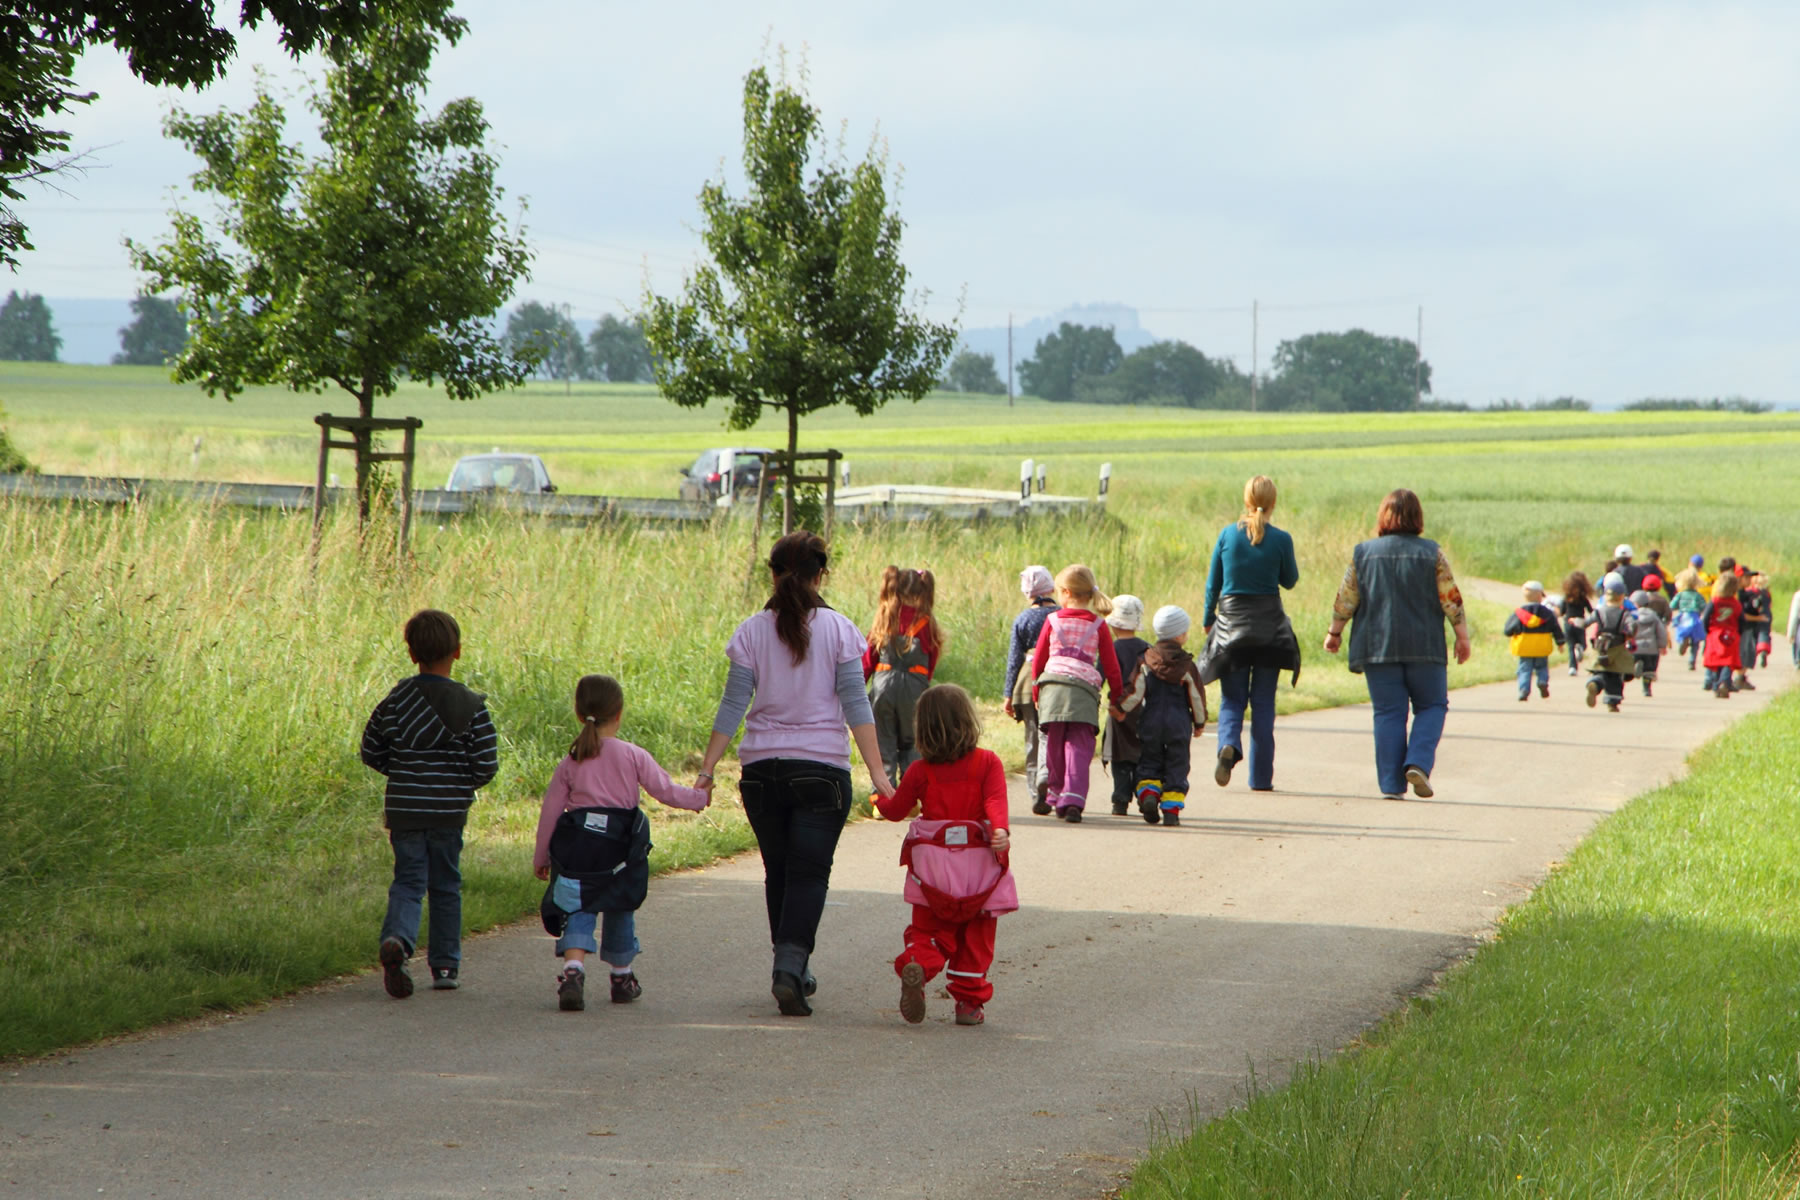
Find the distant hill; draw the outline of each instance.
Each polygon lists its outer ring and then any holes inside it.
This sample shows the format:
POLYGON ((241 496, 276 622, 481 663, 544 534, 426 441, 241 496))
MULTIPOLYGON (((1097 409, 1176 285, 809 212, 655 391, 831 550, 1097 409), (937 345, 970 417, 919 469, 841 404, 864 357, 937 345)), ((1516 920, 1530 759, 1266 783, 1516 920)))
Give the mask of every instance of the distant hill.
MULTIPOLYGON (((1111 327, 1123 351, 1127 353, 1161 339, 1141 325, 1136 309, 1123 304, 1103 303, 1076 304, 1050 315, 1015 324, 1013 331, 1013 358, 1015 363, 1031 357, 1038 342, 1065 322, 1078 325, 1111 327)), ((1007 358, 1007 330, 1005 326, 964 329, 960 344, 977 353, 993 354, 1000 377, 1005 378, 1007 358)))

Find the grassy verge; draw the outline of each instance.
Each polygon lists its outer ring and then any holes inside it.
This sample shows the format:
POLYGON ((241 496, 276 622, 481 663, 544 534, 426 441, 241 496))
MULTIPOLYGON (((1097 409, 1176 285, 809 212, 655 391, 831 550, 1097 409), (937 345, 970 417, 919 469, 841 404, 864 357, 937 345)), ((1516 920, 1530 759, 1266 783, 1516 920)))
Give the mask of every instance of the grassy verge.
POLYGON ((1605 822, 1531 899, 1507 915, 1494 942, 1339 1059, 1300 1066, 1290 1083, 1156 1151, 1137 1171, 1125 1195, 1133 1200, 1167 1197, 1789 1197, 1800 1193, 1800 1087, 1795 1050, 1800 1049, 1800 829, 1792 811, 1800 780, 1800 693, 1791 693, 1696 754, 1687 779, 1638 798, 1605 822))

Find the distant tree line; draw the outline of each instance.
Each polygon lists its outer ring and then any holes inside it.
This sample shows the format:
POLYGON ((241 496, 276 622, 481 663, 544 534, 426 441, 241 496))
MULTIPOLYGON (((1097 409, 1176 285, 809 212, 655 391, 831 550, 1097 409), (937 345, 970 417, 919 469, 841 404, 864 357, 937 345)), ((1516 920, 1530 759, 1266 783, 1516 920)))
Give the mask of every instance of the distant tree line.
POLYGON ((1767 402, 1753 401, 1743 397, 1733 397, 1705 399, 1691 398, 1647 398, 1624 404, 1623 409, 1630 411, 1692 411, 1762 413, 1773 410, 1774 404, 1767 402))
POLYGON ((1466 402, 1437 400, 1420 402, 1419 410, 1441 412, 1500 411, 1588 411, 1592 408, 1589 401, 1571 396, 1562 396, 1552 399, 1540 399, 1528 403, 1513 399, 1494 400, 1483 406, 1472 405, 1466 402))
MULTIPOLYGON (((1023 391, 1050 400, 1105 404, 1144 404, 1221 409, 1249 409, 1253 401, 1252 380, 1227 358, 1211 358, 1183 340, 1158 341, 1125 354, 1110 328, 1065 323, 1039 342, 1032 356, 1017 366, 1023 391)), ((1430 364, 1418 361, 1414 342, 1353 329, 1343 333, 1314 333, 1278 344, 1269 376, 1256 382, 1255 407, 1271 411, 1395 411, 1415 408, 1415 378, 1420 393, 1430 393, 1430 364)))
POLYGON ((538 369, 540 376, 558 381, 589 380, 612 382, 649 382, 654 378, 652 353, 641 323, 635 318, 624 320, 611 314, 604 315, 584 340, 567 305, 551 305, 525 300, 508 317, 505 339, 516 352, 541 351, 538 369))

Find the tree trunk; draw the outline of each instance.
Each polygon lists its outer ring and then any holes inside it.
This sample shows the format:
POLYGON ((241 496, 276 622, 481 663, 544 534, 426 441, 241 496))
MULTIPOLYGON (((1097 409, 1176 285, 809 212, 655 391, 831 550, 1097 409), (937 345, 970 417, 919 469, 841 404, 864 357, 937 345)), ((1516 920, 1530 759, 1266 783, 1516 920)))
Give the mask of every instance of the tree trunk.
POLYGON ((784 507, 783 530, 784 535, 793 531, 796 500, 794 478, 797 467, 796 461, 798 429, 798 404, 791 404, 787 407, 788 425, 788 445, 784 476, 784 507))
MULTIPOLYGON (((354 433, 356 483, 359 523, 359 530, 365 528, 371 516, 371 476, 372 432, 366 428, 360 428, 354 433)), ((359 414, 365 420, 373 417, 374 389, 366 384, 364 390, 358 394, 359 414)))

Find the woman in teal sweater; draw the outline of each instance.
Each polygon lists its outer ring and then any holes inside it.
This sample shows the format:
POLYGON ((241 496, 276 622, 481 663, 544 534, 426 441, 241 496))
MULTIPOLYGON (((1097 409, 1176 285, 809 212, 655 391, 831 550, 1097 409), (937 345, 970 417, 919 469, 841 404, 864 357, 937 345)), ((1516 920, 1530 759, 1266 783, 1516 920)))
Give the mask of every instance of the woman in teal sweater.
POLYGON ((1209 565, 1203 625, 1208 639, 1201 669, 1204 681, 1219 680, 1221 696, 1217 732, 1218 756, 1214 780, 1222 787, 1228 783, 1235 763, 1245 758, 1241 733, 1247 707, 1251 720, 1248 760, 1251 790, 1272 791, 1276 686, 1281 670, 1299 671, 1299 647, 1279 594, 1296 586, 1299 574, 1291 535, 1269 523, 1278 496, 1273 480, 1259 474, 1245 485, 1243 517, 1220 532, 1209 565))

